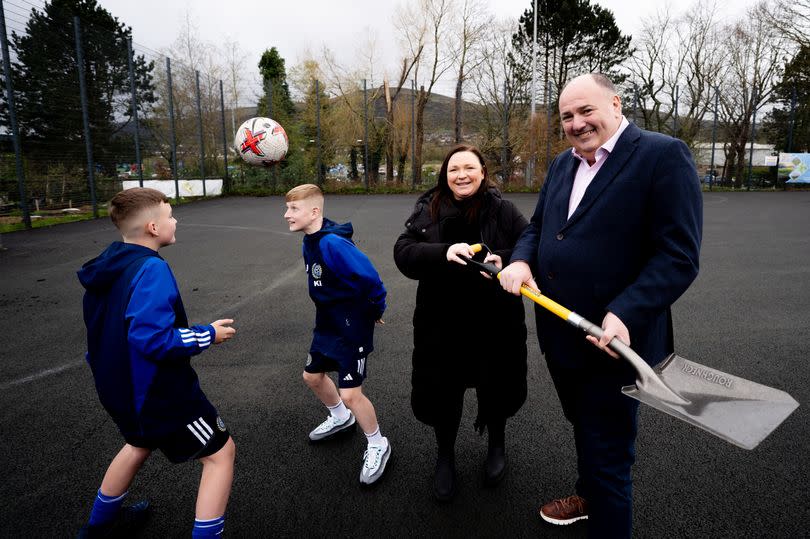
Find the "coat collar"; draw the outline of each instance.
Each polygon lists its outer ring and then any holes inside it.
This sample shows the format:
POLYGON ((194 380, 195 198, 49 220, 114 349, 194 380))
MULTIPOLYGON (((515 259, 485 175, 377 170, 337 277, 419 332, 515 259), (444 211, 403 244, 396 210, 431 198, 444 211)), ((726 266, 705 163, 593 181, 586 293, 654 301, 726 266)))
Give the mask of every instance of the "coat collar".
MULTIPOLYGON (((641 135, 641 129, 631 123, 620 136, 613 150, 586 190, 584 195, 577 208, 564 225, 563 229, 570 227, 576 222, 587 212, 607 186, 611 184, 624 168, 627 162, 636 149, 641 135)), ((571 154, 566 172, 564 188, 560 190, 564 196, 564 205, 567 214, 568 205, 573 185, 573 179, 580 161, 571 154)))

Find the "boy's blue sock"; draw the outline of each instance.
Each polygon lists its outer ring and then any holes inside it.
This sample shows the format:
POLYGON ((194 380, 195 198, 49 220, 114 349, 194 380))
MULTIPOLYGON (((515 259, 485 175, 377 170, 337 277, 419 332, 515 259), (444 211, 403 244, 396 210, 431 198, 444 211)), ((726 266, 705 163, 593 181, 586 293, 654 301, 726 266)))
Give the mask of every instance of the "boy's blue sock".
POLYGON ((195 519, 195 524, 192 533, 192 538, 214 537, 221 535, 224 529, 224 522, 225 520, 224 515, 213 519, 203 520, 195 519))
POLYGON ((127 494, 127 492, 119 496, 114 497, 105 495, 99 490, 94 503, 88 523, 91 526, 96 526, 103 525, 114 520, 120 509, 127 494))

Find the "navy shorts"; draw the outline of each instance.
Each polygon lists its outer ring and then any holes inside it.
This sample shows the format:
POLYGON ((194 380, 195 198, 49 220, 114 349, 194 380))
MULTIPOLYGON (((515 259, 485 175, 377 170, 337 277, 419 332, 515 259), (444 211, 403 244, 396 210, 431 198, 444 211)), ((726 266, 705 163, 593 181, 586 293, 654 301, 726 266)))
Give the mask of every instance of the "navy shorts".
POLYGON ((337 359, 328 357, 318 352, 309 352, 304 370, 309 373, 315 374, 336 371, 338 374, 338 387, 344 389, 360 387, 367 376, 366 365, 367 355, 350 358, 349 357, 337 359))
POLYGON ((176 464, 213 455, 225 445, 230 437, 228 430, 221 418, 217 415, 204 414, 196 418, 190 418, 188 423, 182 428, 166 436, 153 438, 143 437, 125 437, 127 442, 131 445, 152 450, 160 449, 169 461, 176 464))

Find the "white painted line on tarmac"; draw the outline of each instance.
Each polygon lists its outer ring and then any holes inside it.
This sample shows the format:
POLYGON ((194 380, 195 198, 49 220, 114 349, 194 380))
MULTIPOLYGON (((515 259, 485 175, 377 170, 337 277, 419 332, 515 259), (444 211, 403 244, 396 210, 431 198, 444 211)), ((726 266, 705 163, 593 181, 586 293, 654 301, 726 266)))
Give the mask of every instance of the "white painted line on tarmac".
POLYGON ((267 287, 252 295, 243 299, 235 304, 231 305, 226 312, 233 313, 242 307, 259 299, 260 297, 268 294, 274 290, 296 278, 302 278, 304 275, 304 269, 302 266, 303 261, 299 259, 297 264, 282 275, 270 283, 267 287))
MULTIPOLYGON (((229 307, 226 312, 232 313, 247 304, 256 301, 260 297, 266 295, 297 277, 301 277, 304 272, 300 260, 297 264, 272 282, 266 287, 257 293, 246 298, 229 307)), ((74 362, 43 370, 27 376, 0 384, 0 391, 46 378, 80 366, 84 364, 85 360, 79 360, 74 362)))
POLYGON ((21 378, 0 384, 0 390, 3 390, 35 381, 81 366, 86 362, 82 360, 80 360, 52 368, 43 370, 37 373, 21 378))

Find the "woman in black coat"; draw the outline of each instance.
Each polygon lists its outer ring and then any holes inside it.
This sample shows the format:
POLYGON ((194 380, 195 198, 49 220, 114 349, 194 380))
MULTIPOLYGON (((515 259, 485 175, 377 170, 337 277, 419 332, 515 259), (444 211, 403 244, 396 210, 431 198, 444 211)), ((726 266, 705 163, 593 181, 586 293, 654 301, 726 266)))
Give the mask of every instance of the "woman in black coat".
POLYGON ((484 469, 484 485, 493 486, 500 482, 506 470, 505 439, 505 421, 519 410, 526 398, 526 330, 522 299, 503 292, 497 282, 467 267, 459 255, 473 256, 471 244, 484 243, 491 251, 484 260, 500 267, 509 261, 512 248, 528 222, 512 203, 501 198, 500 192, 489 182, 483 156, 475 146, 459 145, 450 150, 442 163, 437 186, 421 195, 394 248, 395 263, 405 276, 419 281, 414 316, 414 340, 411 405, 417 420, 434 427, 438 448, 434 492, 439 501, 450 501, 456 492, 454 446, 461 418, 464 394, 467 388, 476 388, 478 411, 474 426, 481 433, 487 428, 489 440, 484 469))

